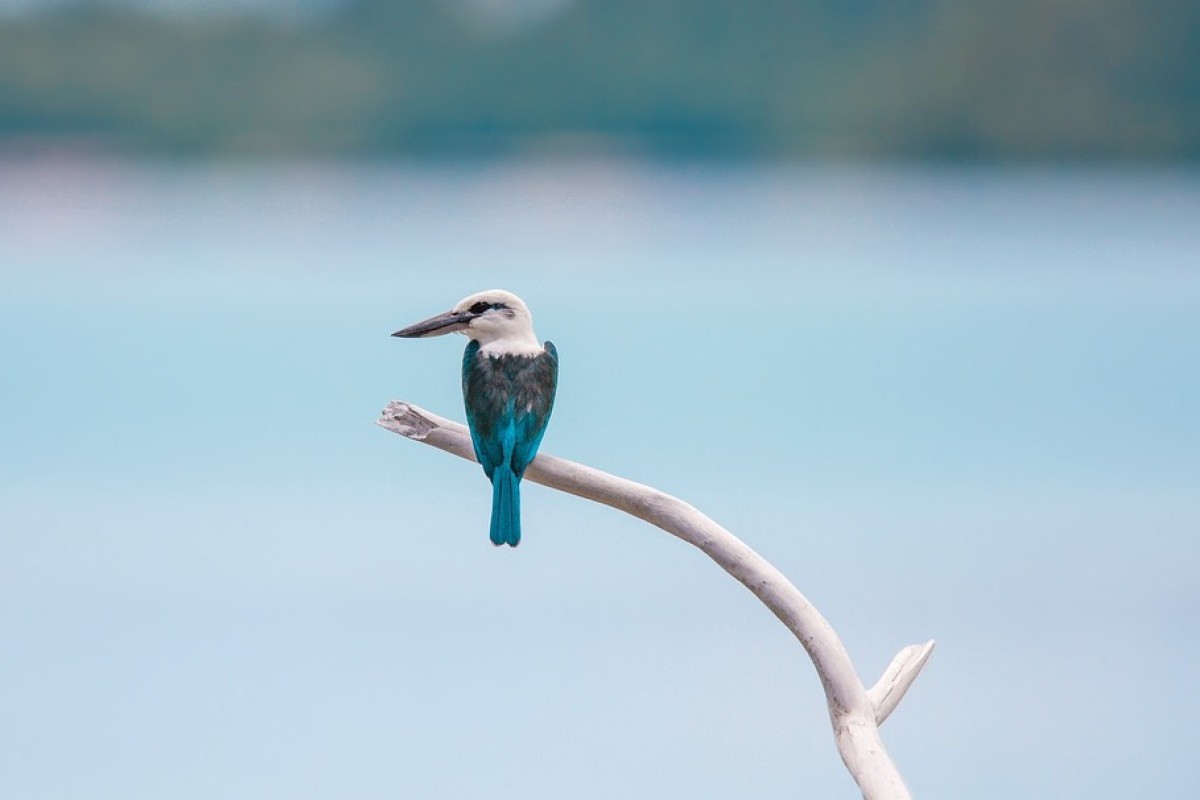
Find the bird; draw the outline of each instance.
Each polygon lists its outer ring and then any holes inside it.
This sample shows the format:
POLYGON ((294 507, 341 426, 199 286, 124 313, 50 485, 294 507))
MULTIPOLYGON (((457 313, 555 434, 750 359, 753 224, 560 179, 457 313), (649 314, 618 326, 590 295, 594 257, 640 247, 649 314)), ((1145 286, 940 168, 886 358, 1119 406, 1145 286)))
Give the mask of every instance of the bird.
POLYGON ((552 342, 539 343, 528 306, 517 296, 505 290, 495 289, 475 293, 459 301, 451 310, 396 331, 392 336, 404 338, 422 338, 460 332, 469 338, 462 360, 462 388, 465 407, 474 453, 493 486, 490 531, 491 543, 516 547, 521 540, 520 481, 539 448, 553 409, 558 377, 558 353, 552 342))

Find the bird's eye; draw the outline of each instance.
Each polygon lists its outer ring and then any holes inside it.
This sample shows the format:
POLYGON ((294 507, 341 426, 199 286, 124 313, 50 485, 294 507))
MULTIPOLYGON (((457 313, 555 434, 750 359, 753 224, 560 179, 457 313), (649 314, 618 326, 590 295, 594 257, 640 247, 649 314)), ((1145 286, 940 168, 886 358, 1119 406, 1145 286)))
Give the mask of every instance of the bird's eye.
POLYGON ((478 301, 471 306, 469 310, 472 314, 479 315, 493 307, 492 305, 484 301, 478 301))

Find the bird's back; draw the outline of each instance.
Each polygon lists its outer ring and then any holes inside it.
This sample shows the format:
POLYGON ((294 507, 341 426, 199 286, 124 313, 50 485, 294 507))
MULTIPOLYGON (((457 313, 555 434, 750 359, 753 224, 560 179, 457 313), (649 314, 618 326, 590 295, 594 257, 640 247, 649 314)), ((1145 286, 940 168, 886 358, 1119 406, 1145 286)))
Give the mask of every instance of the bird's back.
POLYGON ((535 355, 503 353, 493 355, 484 353, 478 341, 472 341, 467 345, 463 362, 463 393, 467 416, 477 457, 490 478, 497 465, 505 464, 519 477, 535 455, 552 412, 557 380, 557 352, 552 343, 547 342, 543 351, 535 355))

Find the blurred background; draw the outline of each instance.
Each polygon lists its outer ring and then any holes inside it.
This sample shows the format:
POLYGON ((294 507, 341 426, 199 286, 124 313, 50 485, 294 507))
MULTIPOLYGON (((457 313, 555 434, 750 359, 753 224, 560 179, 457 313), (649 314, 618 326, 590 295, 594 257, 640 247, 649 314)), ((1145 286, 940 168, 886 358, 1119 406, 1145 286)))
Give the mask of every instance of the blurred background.
POLYGON ((1026 0, 801 2, 694 0, 403 0, 107 0, 3 0, 0 4, 0 135, 9 149, 52 145, 170 155, 425 156, 622 153, 668 157, 915 157, 943 159, 1195 159, 1200 153, 1200 75, 1196 54, 1200 8, 1189 0, 1026 0))
POLYGON ((623 0, 150 0, 98 2, 0 0, 0 519, 0 796, 7 800, 212 798, 857 797, 834 749, 820 685, 802 649, 752 596, 686 545, 617 512, 527 485, 523 545, 498 551, 487 542, 488 486, 478 467, 388 434, 372 424, 387 399, 405 399, 460 419, 459 338, 398 342, 387 335, 486 287, 522 294, 562 357, 560 396, 544 449, 674 492, 707 512, 778 565, 832 621, 869 685, 901 646, 936 637, 939 649, 883 734, 916 797, 1029 798, 1200 797, 1190 744, 1200 719, 1200 169, 1200 5, 1181 0, 636 3, 623 0))

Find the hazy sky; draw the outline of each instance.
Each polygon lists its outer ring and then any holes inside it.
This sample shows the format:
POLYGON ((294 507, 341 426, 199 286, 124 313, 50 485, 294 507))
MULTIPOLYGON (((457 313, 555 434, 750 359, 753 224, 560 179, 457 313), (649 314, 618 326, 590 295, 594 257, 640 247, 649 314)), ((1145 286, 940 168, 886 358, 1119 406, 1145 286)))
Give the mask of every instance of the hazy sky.
POLYGON ((453 167, 130 167, 51 161, 0 164, 0 414, 0 720, 0 795, 9 800, 179 798, 856 797, 834 748, 818 682, 801 648, 750 594, 685 545, 624 515, 531 485, 524 491, 525 539, 515 552, 487 542, 488 486, 478 467, 374 427, 384 402, 404 398, 458 419, 460 338, 399 342, 387 334, 480 289, 501 286, 521 293, 562 356, 560 399, 543 448, 678 493, 742 537, 790 576, 835 625, 868 684, 902 645, 937 638, 935 657, 883 732, 916 796, 990 798, 1196 797, 1200 783, 1188 764, 1196 725, 1200 556, 1200 177, 1173 173, 664 168, 602 163, 453 167))

